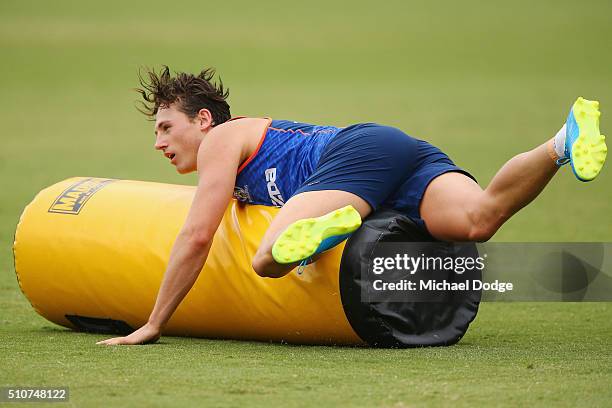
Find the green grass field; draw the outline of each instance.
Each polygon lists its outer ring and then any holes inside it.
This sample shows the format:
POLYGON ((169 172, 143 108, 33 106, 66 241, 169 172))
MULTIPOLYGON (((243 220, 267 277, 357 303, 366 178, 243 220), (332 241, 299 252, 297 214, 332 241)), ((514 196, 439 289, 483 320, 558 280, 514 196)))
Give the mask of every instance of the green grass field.
MULTIPOLYGON (((500 406, 611 406, 612 395, 612 303, 485 303, 465 339, 451 348, 398 350, 316 347, 164 337, 158 346, 109 348, 94 345, 103 336, 73 333, 39 318, 19 290, 13 270, 11 244, 20 212, 40 189, 70 176, 93 176, 193 184, 196 176, 179 176, 153 147, 152 125, 134 108, 137 67, 167 64, 174 70, 196 71, 205 66, 215 66, 230 89, 233 115, 268 116, 335 125, 372 121, 393 125, 439 146, 486 185, 505 160, 554 136, 576 96, 601 100, 603 134, 612 130, 612 4, 608 1, 522 1, 404 2, 244 2, 96 2, 3 0, 0 4, 0 115, 2 132, 0 154, 0 386, 17 385, 70 386, 70 406, 384 406, 390 407, 495 405, 500 406)), ((578 183, 565 167, 536 201, 507 223, 495 237, 496 241, 612 241, 612 175, 609 164, 594 183, 578 183)))

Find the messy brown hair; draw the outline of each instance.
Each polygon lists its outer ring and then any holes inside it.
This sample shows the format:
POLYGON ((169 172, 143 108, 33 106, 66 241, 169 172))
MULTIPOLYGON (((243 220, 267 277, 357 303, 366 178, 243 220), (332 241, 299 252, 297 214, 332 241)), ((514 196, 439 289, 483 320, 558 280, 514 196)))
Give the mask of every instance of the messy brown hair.
POLYGON ((181 72, 176 72, 174 78, 171 74, 169 67, 164 65, 158 73, 154 69, 144 68, 144 75, 141 68, 138 74, 139 82, 141 87, 135 89, 144 99, 138 110, 147 116, 150 120, 154 120, 155 116, 160 108, 166 108, 176 103, 177 108, 193 120, 201 109, 208 109, 211 113, 214 126, 225 122, 231 118, 230 107, 226 100, 229 95, 229 89, 224 89, 222 82, 219 78, 218 84, 212 81, 215 74, 214 68, 206 68, 197 75, 181 72))

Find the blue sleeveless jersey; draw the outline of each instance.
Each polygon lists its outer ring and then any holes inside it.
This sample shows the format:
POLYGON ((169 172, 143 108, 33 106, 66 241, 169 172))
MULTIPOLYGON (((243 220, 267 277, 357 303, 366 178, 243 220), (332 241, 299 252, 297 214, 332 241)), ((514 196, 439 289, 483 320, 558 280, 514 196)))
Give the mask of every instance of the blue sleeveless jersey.
POLYGON ((246 160, 238 171, 234 192, 234 197, 238 200, 246 203, 281 207, 314 171, 324 149, 327 144, 342 128, 330 126, 321 126, 284 120, 272 120, 261 140, 258 148, 253 155, 246 160))

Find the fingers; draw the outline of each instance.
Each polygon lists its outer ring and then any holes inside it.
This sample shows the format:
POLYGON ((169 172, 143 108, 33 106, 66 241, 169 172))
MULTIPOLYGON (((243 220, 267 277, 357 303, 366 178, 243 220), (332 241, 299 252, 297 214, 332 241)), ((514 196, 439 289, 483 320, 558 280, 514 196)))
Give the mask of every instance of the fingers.
POLYGON ((129 336, 125 336, 127 337, 118 337, 105 340, 97 342, 96 344, 101 345, 129 345, 138 344, 130 340, 129 336))
POLYGON ((160 337, 160 333, 157 331, 148 331, 142 328, 127 336, 123 337, 117 337, 99 341, 95 344, 100 345, 128 345, 147 344, 151 344, 156 342, 160 337))
POLYGON ((98 345, 115 345, 124 344, 122 341, 123 338, 121 337, 115 337, 117 338, 113 338, 97 342, 95 343, 98 345))
POLYGON ((156 337, 148 339, 141 339, 137 340, 129 337, 131 336, 124 337, 118 337, 96 342, 97 345, 106 345, 110 346, 115 345, 128 345, 147 344, 151 344, 157 341, 159 337, 156 337))

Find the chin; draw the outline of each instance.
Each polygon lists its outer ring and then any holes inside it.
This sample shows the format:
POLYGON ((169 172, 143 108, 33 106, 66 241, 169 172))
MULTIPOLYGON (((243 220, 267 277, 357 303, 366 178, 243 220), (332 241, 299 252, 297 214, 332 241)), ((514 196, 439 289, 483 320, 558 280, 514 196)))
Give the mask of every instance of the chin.
POLYGON ((177 166, 176 169, 176 171, 180 174, 187 174, 191 173, 195 171, 195 169, 188 167, 181 167, 177 166))

